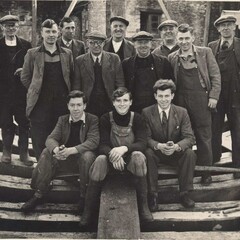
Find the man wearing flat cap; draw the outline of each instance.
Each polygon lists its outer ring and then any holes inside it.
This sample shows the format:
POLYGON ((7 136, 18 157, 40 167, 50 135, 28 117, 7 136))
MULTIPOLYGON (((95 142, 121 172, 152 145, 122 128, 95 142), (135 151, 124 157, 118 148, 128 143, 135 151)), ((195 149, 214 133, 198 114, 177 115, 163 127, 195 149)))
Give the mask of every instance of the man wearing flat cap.
POLYGON ((149 33, 144 31, 140 31, 133 36, 134 45, 137 52, 137 54, 123 61, 123 67, 124 75, 126 83, 126 87, 132 92, 133 98, 132 110, 141 113, 142 109, 151 105, 155 103, 153 91, 153 87, 156 81, 161 78, 169 79, 173 79, 173 72, 170 64, 166 57, 161 56, 157 56, 151 53, 152 42, 153 36, 149 33))
POLYGON ((176 38, 178 24, 176 21, 172 20, 165 20, 167 21, 163 21, 158 27, 158 31, 159 30, 161 34, 161 38, 163 42, 163 44, 154 49, 152 53, 158 56, 161 55, 166 57, 171 53, 179 49, 179 46, 177 45, 176 38))
POLYGON ((6 15, 0 19, 1 28, 4 36, 0 40, 0 127, 2 128, 3 150, 1 161, 5 163, 11 163, 11 152, 15 131, 15 125, 13 122, 13 116, 18 125, 19 133, 19 148, 20 160, 26 165, 31 165, 34 163, 29 160, 28 149, 29 121, 26 116, 25 112, 26 106, 26 95, 27 91, 20 81, 20 76, 24 60, 24 57, 31 45, 29 42, 17 36, 17 34, 19 27, 19 20, 18 16, 10 15, 6 15))
POLYGON ((84 92, 88 100, 86 111, 100 117, 105 113, 112 109, 112 104, 111 97, 114 90, 118 87, 124 86, 124 80, 122 68, 120 59, 117 54, 107 52, 103 50, 103 47, 106 36, 98 31, 94 31, 87 34, 86 35, 89 52, 76 58, 73 87, 74 90, 80 90, 84 92))
MULTIPOLYGON (((211 112, 215 110, 221 89, 221 78, 219 69, 216 61, 210 48, 206 47, 201 47, 193 45, 195 39, 194 34, 194 29, 187 24, 181 24, 178 28, 177 39, 180 49, 170 54, 168 58, 173 68, 176 82, 175 104, 187 109, 192 125, 196 139, 197 151, 197 165, 210 166, 212 165, 212 147, 211 140, 212 136, 211 129, 212 124, 211 117, 211 112)), ((205 172, 202 176, 201 183, 204 185, 209 185, 212 180, 210 173, 205 172)))
POLYGON ((129 21, 120 16, 115 16, 110 19, 111 33, 111 37, 105 41, 105 43, 103 49, 106 51, 118 54, 119 57, 122 62, 124 59, 132 56, 136 54, 135 49, 132 43, 133 42, 128 41, 125 37, 126 30, 129 24, 129 21))
POLYGON ((31 134, 34 152, 37 159, 38 160, 42 151, 45 147, 45 141, 54 128, 57 122, 59 116, 63 115, 68 113, 67 104, 67 98, 68 94, 71 89, 71 85, 73 72, 73 58, 71 50, 63 48, 56 44, 58 36, 58 26, 54 20, 50 19, 46 19, 41 26, 41 34, 44 42, 38 47, 30 49, 26 54, 21 77, 21 80, 24 86, 28 89, 26 113, 30 120, 31 124, 31 134))
MULTIPOLYGON (((212 140, 213 152, 213 161, 216 162, 220 160, 221 156, 222 131, 224 122, 225 114, 227 114, 228 121, 231 133, 232 145, 232 159, 234 167, 240 168, 240 96, 240 39, 235 37, 236 21, 236 17, 229 15, 223 15, 214 22, 214 25, 217 29, 220 34, 220 39, 209 43, 209 46, 212 50, 216 58, 221 74, 221 82, 222 86, 219 100, 217 106, 217 112, 213 113, 213 123, 212 128, 213 136, 212 140)), ((234 173, 234 177, 239 178, 240 176, 238 173, 234 173)))

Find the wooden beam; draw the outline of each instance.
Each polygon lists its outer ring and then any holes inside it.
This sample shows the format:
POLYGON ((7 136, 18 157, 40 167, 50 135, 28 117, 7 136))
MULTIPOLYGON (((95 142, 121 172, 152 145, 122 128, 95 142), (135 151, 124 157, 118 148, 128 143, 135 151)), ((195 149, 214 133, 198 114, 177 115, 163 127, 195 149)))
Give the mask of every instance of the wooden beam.
POLYGON ((211 2, 207 2, 206 5, 207 3, 206 9, 205 20, 204 35, 204 46, 207 46, 208 42, 209 30, 210 21, 211 7, 211 2))
POLYGON ((72 1, 69 7, 64 16, 65 17, 69 17, 71 14, 78 1, 79 0, 72 0, 72 1))
POLYGON ((160 6, 163 12, 167 19, 171 19, 171 18, 167 10, 163 1, 164 0, 158 0, 160 6))
POLYGON ((37 43, 37 0, 32 0, 32 47, 36 47, 37 43))

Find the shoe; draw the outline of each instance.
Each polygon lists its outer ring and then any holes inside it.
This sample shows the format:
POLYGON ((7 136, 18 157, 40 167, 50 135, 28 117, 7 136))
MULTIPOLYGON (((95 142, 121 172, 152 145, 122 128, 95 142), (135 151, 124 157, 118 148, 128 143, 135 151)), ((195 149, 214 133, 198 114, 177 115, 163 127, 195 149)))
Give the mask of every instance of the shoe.
POLYGON ((11 162, 11 153, 7 151, 4 149, 3 150, 3 154, 1 158, 1 160, 3 163, 10 164, 11 162))
POLYGON ((188 194, 183 194, 185 195, 180 196, 180 203, 186 208, 193 208, 195 206, 195 202, 190 198, 188 194))
POLYGON ((202 185, 207 186, 211 184, 212 182, 212 178, 210 174, 209 173, 207 174, 202 175, 201 182, 202 185))
POLYGON ((22 205, 21 210, 25 213, 26 213, 30 212, 36 208, 36 206, 41 205, 43 202, 43 198, 39 198, 35 196, 33 196, 30 200, 23 204, 23 207, 22 205))
POLYGON ((239 179, 240 177, 240 172, 237 172, 233 173, 234 180, 235 179, 239 179))
POLYGON ((158 211, 158 193, 151 193, 149 197, 149 209, 151 212, 155 212, 158 211))

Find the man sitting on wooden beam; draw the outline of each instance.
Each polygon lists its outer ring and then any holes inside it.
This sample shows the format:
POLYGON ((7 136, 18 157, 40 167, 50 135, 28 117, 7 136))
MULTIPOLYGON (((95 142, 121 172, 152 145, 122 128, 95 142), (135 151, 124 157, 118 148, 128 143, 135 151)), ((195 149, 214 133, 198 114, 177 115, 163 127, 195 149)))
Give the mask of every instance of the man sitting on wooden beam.
POLYGON ((78 168, 80 180, 80 210, 83 207, 86 189, 88 182, 88 177, 89 169, 96 157, 95 152, 93 152, 97 149, 99 142, 99 137, 98 118, 95 116, 84 111, 86 106, 86 99, 84 95, 81 91, 74 90, 68 94, 68 104, 67 104, 70 114, 59 117, 56 127, 46 140, 46 147, 41 154, 37 165, 33 172, 31 186, 35 191, 34 196, 27 202, 21 208, 23 212, 28 212, 33 210, 38 205, 42 203, 46 194, 49 190, 49 187, 52 180, 61 170, 70 171, 78 168))
POLYGON ((189 191, 193 191, 193 178, 196 160, 196 156, 191 148, 195 142, 195 138, 193 134, 189 117, 187 112, 184 108, 171 104, 176 88, 175 83, 171 80, 166 79, 162 80, 158 80, 153 87, 155 100, 156 99, 158 103, 144 109, 142 113, 144 118, 146 121, 148 136, 148 147, 146 151, 148 174, 149 194, 150 198, 149 205, 151 211, 156 211, 158 208, 157 202, 158 198, 158 163, 163 163, 178 167, 178 173, 180 193, 180 200, 182 205, 187 208, 194 207, 195 203, 189 196, 189 191))
POLYGON ((102 183, 106 176, 109 172, 118 174, 128 170, 133 175, 133 179, 137 194, 137 199, 140 219, 141 223, 154 221, 152 215, 148 208, 147 197, 147 186, 146 175, 147 171, 146 164, 146 158, 143 153, 146 148, 146 128, 143 119, 138 113, 132 112, 129 110, 132 103, 132 94, 124 87, 120 87, 113 92, 112 99, 114 108, 113 111, 107 113, 102 116, 100 120, 100 140, 99 153, 101 154, 96 159, 90 169, 89 176, 90 180, 86 196, 85 207, 80 224, 81 227, 90 225, 95 206, 100 195, 102 183))

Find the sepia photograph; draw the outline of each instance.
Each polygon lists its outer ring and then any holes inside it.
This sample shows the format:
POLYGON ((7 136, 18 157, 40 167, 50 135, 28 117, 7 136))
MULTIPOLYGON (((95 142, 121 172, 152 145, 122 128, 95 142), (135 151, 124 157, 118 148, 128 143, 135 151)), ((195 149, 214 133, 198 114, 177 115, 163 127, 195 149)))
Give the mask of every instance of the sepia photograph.
POLYGON ((157 0, 0 0, 0 239, 152 239, 175 240, 240 240, 240 1, 157 0))

